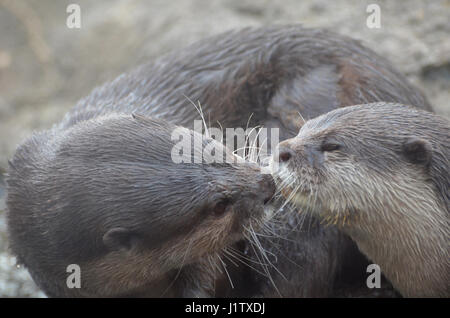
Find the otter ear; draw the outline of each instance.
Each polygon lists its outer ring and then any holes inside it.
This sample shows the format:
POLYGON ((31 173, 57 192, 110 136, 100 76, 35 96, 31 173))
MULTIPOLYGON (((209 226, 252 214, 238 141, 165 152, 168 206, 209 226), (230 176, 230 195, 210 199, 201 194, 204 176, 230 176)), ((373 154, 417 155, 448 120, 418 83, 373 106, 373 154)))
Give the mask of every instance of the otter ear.
POLYGON ((103 242, 107 248, 111 251, 118 251, 120 250, 127 251, 131 250, 138 245, 139 239, 137 235, 131 231, 125 228, 117 227, 118 228, 113 228, 107 231, 103 236, 103 242))
POLYGON ((416 137, 410 137, 404 142, 403 147, 403 152, 407 159, 412 163, 416 164, 427 165, 431 160, 432 153, 432 149, 431 144, 427 141, 423 139, 416 137))

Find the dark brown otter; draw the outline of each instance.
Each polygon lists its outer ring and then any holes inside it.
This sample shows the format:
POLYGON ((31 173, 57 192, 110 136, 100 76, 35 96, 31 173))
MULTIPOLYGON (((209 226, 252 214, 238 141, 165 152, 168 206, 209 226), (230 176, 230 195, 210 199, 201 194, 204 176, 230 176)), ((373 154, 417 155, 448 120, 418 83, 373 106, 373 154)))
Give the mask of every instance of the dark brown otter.
POLYGON ((335 224, 355 241, 362 252, 379 265, 386 276, 404 297, 450 297, 450 253, 449 249, 450 229, 450 122, 438 116, 397 104, 375 103, 348 107, 330 112, 305 123, 296 137, 280 143, 279 168, 274 173, 281 181, 279 186, 294 203, 329 223, 335 224))
POLYGON ((212 269, 195 274, 188 269, 197 261, 208 257, 213 258, 222 248, 243 238, 242 234, 246 226, 261 219, 263 215, 263 205, 273 194, 274 186, 269 175, 261 175, 258 166, 246 163, 226 163, 200 164, 194 163, 194 156, 209 155, 202 148, 209 143, 217 143, 217 149, 223 149, 226 156, 233 157, 220 143, 182 127, 183 138, 192 137, 192 163, 174 163, 170 154, 176 142, 171 140, 171 135, 176 127, 161 120, 125 115, 109 114, 84 122, 64 130, 55 129, 34 135, 18 149, 10 165, 8 180, 8 221, 11 246, 19 261, 25 265, 38 285, 50 296, 120 296, 136 294, 159 296, 203 296, 212 293, 213 280, 204 278, 199 281, 209 285, 194 286, 192 276, 206 276, 212 269), (69 289, 66 284, 67 276, 66 268, 69 264, 78 264, 81 269, 82 288, 69 289), (177 287, 187 279, 190 285, 177 287), (200 139, 199 143, 193 142, 194 137, 200 139), (166 289, 175 282, 174 288, 166 289))
MULTIPOLYGON (((55 195, 64 182, 67 187, 73 187, 66 179, 51 180, 40 173, 29 179, 20 177, 31 172, 22 165, 29 164, 34 167, 36 157, 44 165, 51 159, 57 141, 70 131, 77 131, 73 141, 85 140, 83 131, 105 116, 112 115, 137 113, 147 117, 157 118, 192 129, 194 119, 199 119, 199 114, 188 99, 201 103, 207 124, 225 127, 246 127, 250 117, 252 126, 279 127, 281 140, 294 136, 303 122, 301 116, 308 119, 342 106, 386 100, 410 104, 430 110, 428 102, 389 62, 352 39, 324 30, 308 29, 295 25, 245 29, 226 33, 195 43, 187 48, 175 51, 97 88, 77 104, 52 131, 36 135, 15 154, 25 163, 21 165, 12 162, 9 183, 19 191, 35 194, 28 199, 19 198, 9 199, 10 217, 15 214, 14 205, 34 204, 40 197, 39 189, 48 189, 43 196, 55 195)), ((302 217, 280 211, 270 225, 276 232, 277 239, 260 237, 260 241, 269 256, 276 256, 271 261, 274 266, 252 269, 227 263, 235 289, 227 283, 224 288, 216 288, 216 295, 263 296, 334 296, 337 283, 347 284, 347 278, 357 271, 365 273, 365 260, 348 237, 335 230, 321 226, 313 217, 302 217)), ((126 207, 129 202, 112 190, 109 200, 102 200, 100 207, 114 219, 116 204, 126 207)), ((29 236, 18 236, 22 244, 13 249, 22 259, 33 250, 45 250, 29 236)), ((101 187, 127 186, 126 180, 110 178, 110 170, 105 169, 99 177, 101 187)), ((162 279, 156 284, 161 287, 148 286, 143 290, 135 291, 133 295, 157 295, 176 274, 171 277, 162 279)), ((59 235, 76 235, 78 229, 85 227, 94 233, 96 229, 83 219, 74 219, 67 215, 67 221, 77 227, 59 235)), ((249 241, 242 241, 234 249, 259 263, 257 252, 253 252, 249 241)), ((131 148, 125 153, 127 141, 115 146, 118 153, 136 160, 143 160, 141 152, 131 148)), ((82 202, 86 208, 96 208, 99 200, 83 200, 84 195, 76 195, 72 191, 66 195, 74 202, 82 202)), ((54 255, 36 255, 36 263, 46 263, 49 268, 60 262, 54 255)), ((21 226, 10 223, 10 232, 19 232, 31 221, 18 215, 16 222, 21 226)), ((61 240, 51 243, 68 253, 75 253, 78 247, 61 240)), ((195 275, 210 277, 212 271, 203 265, 190 264, 191 272, 203 268, 195 275)), ((208 279, 190 279, 183 279, 188 290, 197 284, 209 286, 208 279)), ((42 219, 40 225, 58 231, 60 221, 42 219)), ((155 230, 170 239, 172 231, 164 231, 174 225, 161 223, 155 230)), ((249 182, 232 176, 227 179, 236 186, 249 187, 249 182)), ((118 125, 117 132, 129 137, 131 144, 134 137, 128 131, 129 127, 118 125)), ((185 208, 186 195, 180 195, 172 207, 185 208)), ((197 223, 186 214, 185 220, 192 230, 198 230, 197 223)), ((188 189, 193 197, 201 197, 205 188, 188 189)), ((43 274, 39 277, 41 286, 50 285, 52 281, 43 274)), ((140 188, 132 188, 130 196, 142 196, 140 188)), ((75 172, 68 161, 65 170, 71 177, 75 172)), ((89 181, 90 176, 79 178, 79 187, 84 189, 83 180, 89 181)), ((164 198, 174 192, 169 190, 156 195, 164 198)), ((175 178, 181 180, 188 177, 180 171, 175 178)), ((182 288, 177 288, 175 294, 192 295, 192 292, 179 292, 182 288)), ((96 245, 88 243, 82 248, 89 251, 96 245)), ((93 273, 101 266, 91 263, 93 273)), ((60 204, 58 198, 45 204, 60 204)), ((117 275, 129 275, 125 267, 126 272, 117 271, 117 275)), ((101 165, 101 157, 91 159, 101 165)), ((117 294, 118 290, 109 290, 108 294, 117 294)), ((166 222, 176 222, 170 217, 166 222)), ((99 188, 100 193, 108 192, 99 188)))

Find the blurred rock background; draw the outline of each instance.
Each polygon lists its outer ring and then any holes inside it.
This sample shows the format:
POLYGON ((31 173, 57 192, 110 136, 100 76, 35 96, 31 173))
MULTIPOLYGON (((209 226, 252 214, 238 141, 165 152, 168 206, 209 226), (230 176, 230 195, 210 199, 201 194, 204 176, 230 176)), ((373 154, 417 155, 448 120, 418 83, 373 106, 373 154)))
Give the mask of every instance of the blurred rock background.
POLYGON ((138 65, 173 49, 180 48, 194 41, 229 29, 247 26, 258 26, 279 23, 301 23, 309 27, 325 27, 360 40, 369 47, 386 57, 416 85, 422 89, 438 113, 450 117, 450 1, 385 1, 377 0, 309 1, 287 0, 278 1, 264 0, 205 0, 177 1, 155 0, 116 0, 100 1, 78 0, 0 0, 0 296, 15 297, 44 296, 34 285, 25 269, 16 268, 14 260, 7 252, 6 228, 4 218, 5 202, 4 175, 7 165, 7 160, 13 153, 16 146, 34 130, 46 129, 59 120, 67 110, 96 86, 138 65), (366 6, 373 2, 381 7, 381 29, 369 29, 366 25, 366 6), (66 25, 67 16, 66 9, 71 2, 81 6, 81 29, 69 29, 66 25))

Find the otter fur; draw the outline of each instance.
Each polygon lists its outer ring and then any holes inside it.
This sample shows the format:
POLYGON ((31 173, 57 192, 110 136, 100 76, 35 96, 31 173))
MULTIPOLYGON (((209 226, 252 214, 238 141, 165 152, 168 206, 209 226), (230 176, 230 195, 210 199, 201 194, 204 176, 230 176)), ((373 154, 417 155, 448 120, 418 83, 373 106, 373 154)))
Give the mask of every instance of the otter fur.
POLYGON ((439 116, 398 104, 375 103, 348 107, 330 112, 305 123, 296 137, 283 141, 279 146, 279 168, 275 173, 285 191, 294 204, 325 221, 335 225, 354 240, 362 252, 379 265, 386 276, 404 297, 450 297, 449 283, 450 279, 450 121, 439 116))
MULTIPOLYGON (((68 241, 86 227, 92 238, 102 228, 90 228, 91 223, 78 219, 65 221, 59 213, 49 217, 49 209, 61 209, 69 203, 61 201, 61 190, 72 205, 81 204, 85 209, 100 204, 98 200, 86 200, 85 196, 94 197, 111 190, 111 195, 101 202, 102 210, 112 213, 119 207, 125 209, 131 201, 123 195, 140 198, 147 192, 136 187, 128 193, 118 190, 133 186, 119 175, 117 168, 96 174, 98 180, 90 185, 92 177, 73 166, 74 162, 57 160, 62 172, 77 180, 77 186, 70 184, 75 180, 61 176, 55 183, 51 162, 62 144, 76 156, 84 155, 92 166, 109 166, 103 162, 105 154, 98 155, 86 146, 92 127, 112 122, 104 119, 125 120, 126 124, 116 124, 114 133, 122 138, 120 143, 114 145, 114 152, 108 149, 113 138, 104 133, 105 145, 99 144, 111 160, 130 158, 141 163, 149 149, 144 149, 143 144, 152 146, 151 134, 141 135, 131 117, 134 113, 146 118, 192 129, 194 120, 201 118, 191 102, 200 104, 207 124, 218 127, 263 126, 269 128, 278 128, 281 141, 294 136, 306 120, 343 106, 381 101, 400 102, 431 111, 431 107, 421 92, 413 86, 384 58, 353 39, 326 30, 305 28, 298 25, 253 28, 231 31, 205 39, 167 54, 96 88, 67 113, 63 120, 49 131, 37 133, 18 148, 9 168, 8 187, 9 232, 12 250, 26 265, 38 283, 51 296, 60 296, 60 289, 52 287, 53 277, 43 273, 33 274, 42 265, 53 271, 65 260, 56 254, 44 253, 48 244, 69 255, 81 248, 92 257, 100 255, 96 249, 102 240, 87 240, 81 247, 68 241), (60 227, 61 223, 70 223, 73 228, 60 227), (78 148, 70 147, 72 142, 79 144, 78 148), (138 138, 141 142, 138 146, 133 138, 138 138)), ((226 275, 213 274, 206 258, 186 266, 199 274, 190 274, 182 288, 175 288, 174 295, 247 296, 270 296, 311 297, 336 295, 338 285, 354 286, 353 272, 360 272, 364 275, 367 261, 347 235, 322 225, 313 217, 304 217, 280 210, 269 225, 280 224, 274 228, 277 239, 260 237, 262 248, 275 257, 264 270, 242 266, 238 268, 226 260, 234 286, 217 282, 215 290, 211 292, 209 277, 217 275, 220 282, 226 275), (197 284, 207 286, 199 293, 188 290, 197 284)), ((170 277, 157 282, 158 287, 147 285, 132 289, 111 287, 103 294, 114 295, 127 292, 134 296, 161 295, 177 273, 172 271, 170 277)), ((169 216, 154 229, 169 240, 175 226, 192 229, 199 224, 186 213, 179 221, 169 216)), ((200 198, 206 190, 202 181, 198 186, 184 191, 168 210, 162 209, 157 214, 169 213, 173 207, 183 210, 189 197, 200 198)), ((246 180, 233 174, 228 177, 233 187, 249 188, 261 177, 251 174, 246 180)), ((234 248, 242 255, 261 263, 248 240, 241 240, 234 248)), ((177 180, 206 180, 203 172, 188 173, 177 170, 177 180)), ((160 191, 161 201, 173 194, 168 180, 164 179, 165 188, 160 191)), ((127 171, 136 177, 142 169, 127 171)), ((122 284, 128 284, 130 278, 123 278, 122 284)), ((358 285, 365 281, 358 276, 358 285)), ((272 146, 268 135, 269 151, 272 146)))

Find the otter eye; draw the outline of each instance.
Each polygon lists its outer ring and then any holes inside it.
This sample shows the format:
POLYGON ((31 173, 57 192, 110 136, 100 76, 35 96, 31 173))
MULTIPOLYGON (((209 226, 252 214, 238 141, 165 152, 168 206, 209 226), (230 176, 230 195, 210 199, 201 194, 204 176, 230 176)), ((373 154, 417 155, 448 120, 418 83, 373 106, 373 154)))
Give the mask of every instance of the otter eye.
POLYGON ((229 207, 230 201, 231 200, 225 199, 222 200, 216 204, 213 210, 213 211, 216 216, 220 216, 224 214, 226 212, 228 205, 229 207))
POLYGON ((341 146, 339 144, 333 143, 324 143, 321 147, 321 151, 326 152, 330 152, 334 151, 339 150, 341 146))

